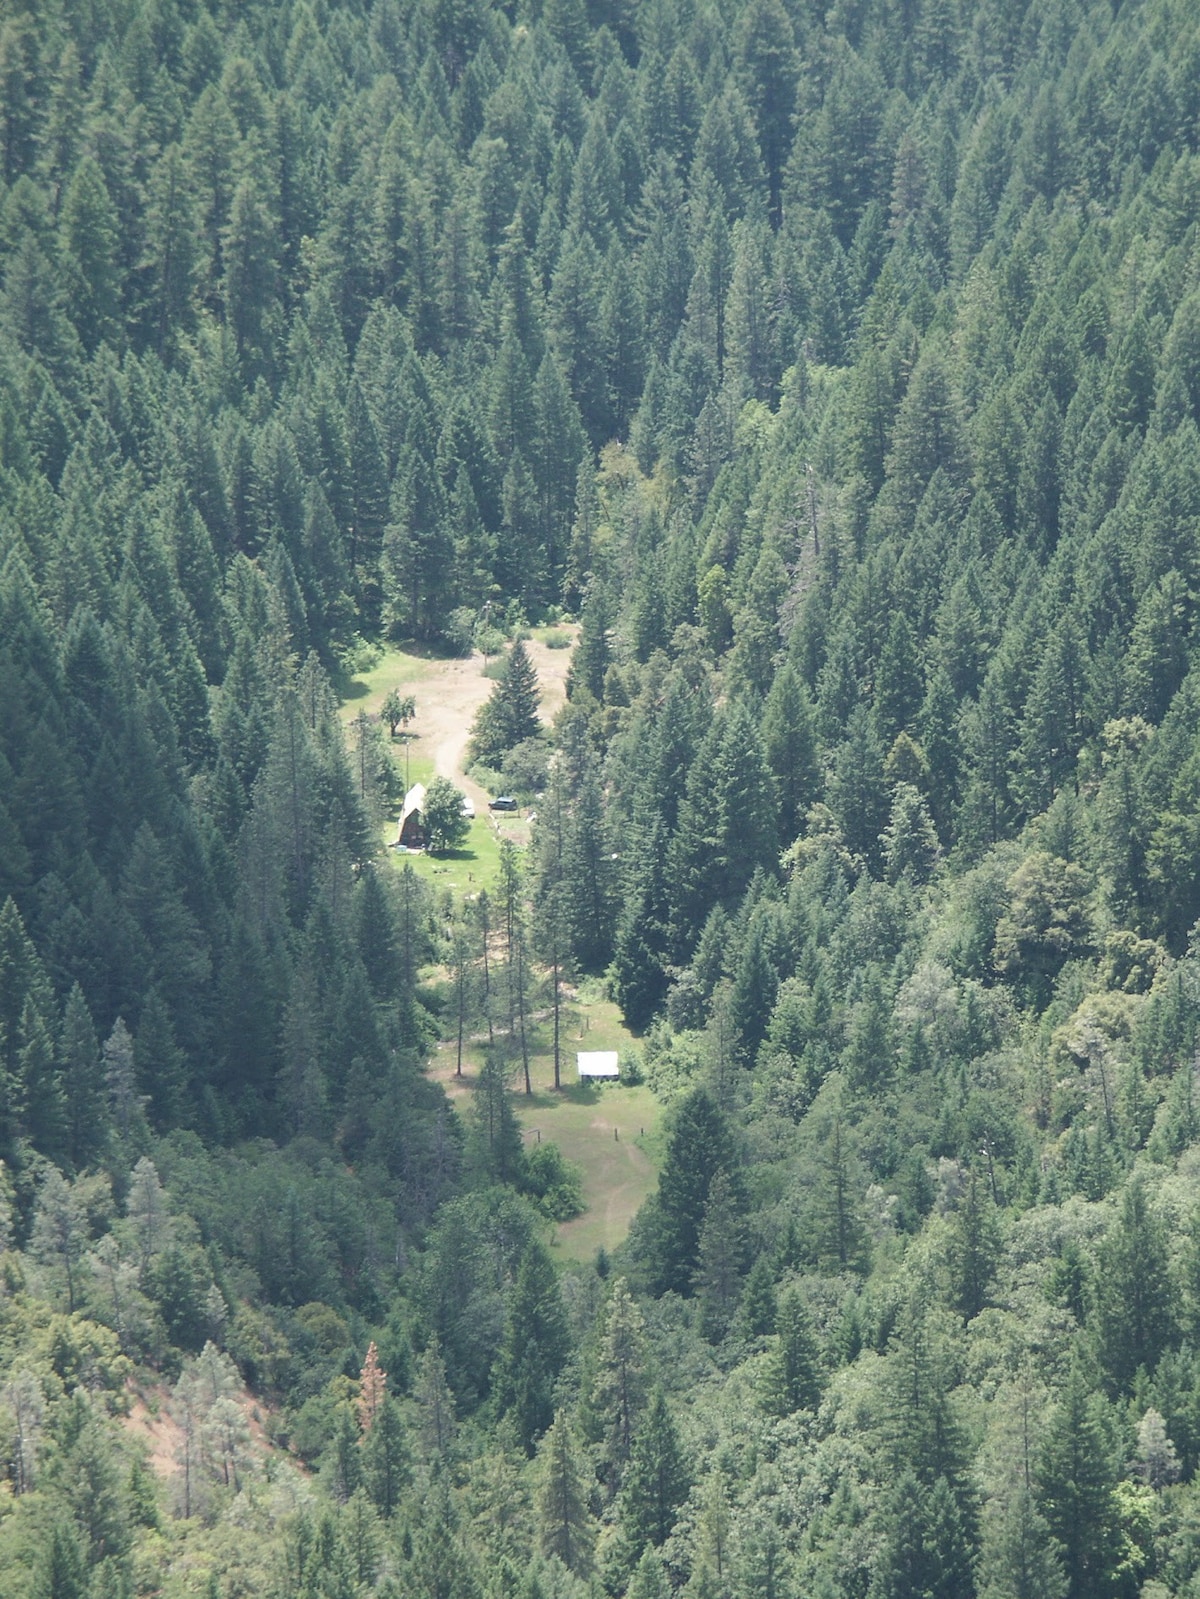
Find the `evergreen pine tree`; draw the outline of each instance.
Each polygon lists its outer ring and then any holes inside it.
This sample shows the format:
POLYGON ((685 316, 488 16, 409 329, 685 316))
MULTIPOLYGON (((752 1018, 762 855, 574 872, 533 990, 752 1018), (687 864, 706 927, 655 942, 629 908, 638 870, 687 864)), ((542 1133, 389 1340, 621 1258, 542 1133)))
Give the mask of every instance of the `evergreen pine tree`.
POLYGON ((1114 1388, 1121 1391, 1130 1385, 1140 1367, 1150 1372, 1176 1335, 1175 1294, 1170 1275, 1166 1239, 1140 1179, 1133 1178, 1122 1196, 1120 1216, 1103 1243, 1097 1281, 1096 1328, 1100 1357, 1114 1388))
POLYGON ((737 64, 743 93, 755 120, 763 162, 767 172, 773 212, 778 208, 784 163, 791 144, 792 126, 799 76, 799 66, 791 20, 779 0, 756 0, 741 14, 736 41, 737 64))
POLYGON ((669 1599, 672 1591, 661 1557, 653 1545, 647 1545, 630 1578, 625 1599, 669 1599))
POLYGON ((389 525, 383 537, 384 566, 390 598, 390 623, 398 634, 406 631, 416 638, 428 638, 439 632, 454 601, 448 587, 454 568, 444 492, 433 464, 434 442, 428 419, 417 410, 409 424, 392 487, 389 525))
POLYGON ((745 1254, 744 1230, 733 1189, 727 1174, 723 1170, 717 1172, 710 1186, 697 1246, 697 1264, 692 1283, 697 1297, 701 1331, 710 1342, 719 1342, 728 1330, 741 1295, 743 1258, 745 1254))
POLYGON ((609 1485, 613 1491, 619 1485, 647 1399, 647 1357, 643 1318, 623 1276, 614 1279, 604 1321, 590 1403, 603 1428, 602 1442, 609 1485))
POLYGON ((145 1132, 144 1097, 138 1093, 133 1041, 123 1019, 118 1017, 112 1032, 102 1048, 103 1068, 115 1130, 126 1150, 137 1146, 145 1132))
POLYGON ((593 579, 588 585, 582 613, 580 632, 573 654, 568 679, 568 691, 573 696, 580 689, 585 690, 599 703, 603 702, 605 678, 612 659, 610 635, 611 621, 607 592, 604 584, 593 579))
POLYGON ((890 1396, 889 1427, 895 1461, 912 1470, 925 1490, 944 1478, 954 1489, 962 1513, 973 1509, 974 1498, 967 1441, 951 1395, 951 1378, 947 1347, 936 1322, 927 1315, 924 1305, 915 1303, 906 1308, 889 1354, 888 1388, 890 1396))
POLYGON ((1046 1520, 1039 1510, 1032 1489, 1022 1481, 1002 1509, 994 1509, 986 1520, 978 1573, 978 1592, 981 1599, 1066 1599, 1068 1588, 1059 1548, 1051 1534, 1046 1520))
POLYGON ((888 801, 883 752, 865 706, 857 705, 852 712, 845 730, 846 736, 835 752, 827 790, 830 807, 837 819, 848 847, 867 862, 876 865, 880 856, 880 840, 887 818, 888 801))
POLYGON ((961 755, 957 724, 957 707, 952 684, 944 666, 937 665, 929 678, 924 699, 918 717, 917 726, 929 773, 929 805, 940 836, 944 840, 949 836, 950 821, 958 799, 958 784, 961 755))
POLYGON ((557 1557, 569 1571, 586 1577, 591 1563, 591 1532, 582 1476, 576 1456, 566 1412, 560 1410, 541 1442, 538 1453, 541 1478, 537 1495, 537 1510, 540 1546, 544 1554, 557 1557))
POLYGON ((145 1001, 134 1043, 134 1058, 136 1078, 154 1125, 160 1131, 180 1125, 186 1119, 187 1107, 186 1060, 176 1042, 170 1016, 157 988, 152 988, 145 1001))
POLYGON ((798 1291, 793 1289, 783 1296, 779 1304, 777 1319, 778 1330, 763 1371, 759 1402, 767 1414, 779 1417, 787 1416, 800 1409, 816 1410, 821 1391, 818 1354, 809 1316, 798 1291))
POLYGON ((362 1462, 364 1483, 374 1505, 382 1516, 389 1517, 400 1507, 404 1490, 411 1478, 410 1457, 404 1421, 397 1401, 389 1395, 385 1395, 375 1414, 371 1427, 362 1445, 362 1462))
POLYGON ((638 1032, 646 1029, 666 997, 669 986, 667 971, 670 939, 669 920, 670 881, 667 854, 661 822, 656 818, 641 841, 639 878, 629 885, 626 901, 617 921, 612 966, 614 995, 628 1026, 638 1032))
POLYGON ((536 1439, 549 1428, 553 1420, 552 1389, 569 1349, 567 1328, 554 1266, 544 1246, 532 1241, 526 1249, 509 1299, 504 1334, 493 1372, 493 1398, 498 1414, 510 1416, 522 1446, 531 1454, 536 1439))
POLYGON ((964 715, 962 729, 964 751, 968 775, 962 805, 962 828, 967 837, 983 846, 994 844, 1006 834, 1011 824, 1014 809, 1010 783, 1010 764, 1014 741, 1011 713, 997 674, 989 672, 976 703, 964 715))
POLYGON ((712 904, 736 905, 758 869, 772 870, 776 861, 778 833, 778 798, 774 779, 766 761, 761 738, 746 705, 739 703, 723 720, 716 719, 688 776, 687 789, 669 854, 673 901, 672 926, 678 952, 689 954, 712 904))
POLYGON ((604 970, 612 956, 617 902, 616 868, 608 838, 599 775, 590 759, 582 774, 575 802, 567 814, 564 829, 562 867, 563 913, 567 937, 575 961, 585 973, 604 970))
POLYGON ((35 1148, 52 1158, 61 1159, 65 1153, 67 1138, 65 1093, 51 1032, 32 1001, 28 999, 22 1013, 17 1066, 25 1129, 35 1148))
MULTIPOLYGON (((724 1117, 703 1089, 695 1089, 678 1106, 658 1186, 659 1228, 653 1243, 655 1257, 652 1266, 659 1289, 671 1289, 686 1294, 691 1291, 693 1274, 699 1263, 699 1241, 712 1184, 721 1171, 733 1185, 737 1164, 733 1141, 724 1117)), ((731 1186, 731 1200, 737 1193, 736 1186, 731 1186)))
POLYGON ((468 1162, 484 1177, 491 1182, 517 1185, 525 1169, 521 1131, 511 1104, 507 1074, 498 1055, 489 1051, 480 1072, 472 1108, 472 1124, 467 1153, 468 1162))
POLYGON ((1038 1507, 1062 1551, 1068 1599, 1091 1599, 1115 1592, 1117 1563, 1120 1557, 1120 1540, 1114 1496, 1116 1478, 1103 1413, 1103 1399, 1089 1391, 1084 1371, 1077 1365, 1072 1371, 1064 1391, 1048 1425, 1036 1472, 1038 1507))
POLYGON ((448 1479, 440 1476, 431 1486, 411 1542, 412 1554, 404 1573, 406 1590, 419 1599, 480 1599, 483 1591, 476 1570, 476 1563, 469 1545, 463 1538, 448 1479))
POLYGON ((24 1021, 35 1015, 44 1020, 51 1015, 51 993, 44 969, 14 900, 9 898, 0 910, 0 1118, 0 1143, 10 1155, 15 1140, 23 1129, 26 1110, 20 1055, 25 1041, 24 1021))
POLYGON ((886 641, 880 655, 875 684, 874 717, 876 732, 883 748, 889 749, 899 733, 911 727, 922 702, 923 687, 919 657, 907 618, 899 610, 893 617, 886 641))
POLYGON ((737 1316, 737 1329, 744 1336, 751 1339, 767 1338, 778 1330, 779 1310, 774 1289, 774 1273, 767 1252, 757 1254, 746 1280, 737 1316))
POLYGON ((89 353, 117 334, 121 279, 119 220, 98 161, 87 155, 75 170, 62 201, 62 242, 72 310, 81 340, 89 353))
POLYGON ((902 782, 896 784, 893 793, 891 815, 880 840, 889 881, 895 882, 907 875, 916 883, 927 881, 934 871, 941 853, 936 832, 923 796, 912 783, 902 782))
POLYGON ((77 982, 66 999, 58 1055, 61 1061, 66 1125, 66 1157, 71 1167, 78 1171, 94 1163, 106 1142, 108 1118, 99 1045, 83 993, 77 982))
POLYGON ((535 669, 522 642, 518 639, 511 647, 504 670, 489 699, 480 709, 473 728, 471 748, 474 758, 488 765, 498 766, 504 754, 517 744, 538 734, 541 726, 538 714, 540 696, 535 669))
POLYGON ((659 1548, 671 1532, 677 1512, 688 1491, 688 1474, 675 1426, 663 1395, 659 1389, 634 1442, 620 1501, 621 1525, 631 1547, 639 1556, 647 1544, 659 1548))
POLYGON ((820 793, 820 772, 810 706, 801 679, 791 662, 785 662, 774 678, 764 706, 761 728, 766 759, 777 782, 780 799, 780 839, 785 846, 800 835, 804 816, 820 793))
POLYGON ((988 1295, 1000 1251, 1000 1240, 991 1202, 983 1183, 971 1172, 952 1225, 952 1235, 948 1251, 951 1280, 952 1302, 965 1321, 969 1321, 981 1311, 988 1302, 988 1295))
POLYGON ((445 1462, 449 1457, 457 1429, 454 1400, 447 1382, 445 1366, 435 1337, 423 1352, 418 1369, 414 1392, 421 1418, 420 1436, 426 1460, 436 1463, 445 1462))
POLYGON ((86 1560, 75 1527, 69 1519, 59 1517, 53 1523, 44 1558, 43 1579, 43 1590, 48 1599, 88 1599, 91 1588, 86 1560))
POLYGON ((42 1182, 38 1196, 29 1248, 35 1258, 56 1272, 61 1271, 67 1314, 74 1314, 81 1286, 80 1265, 89 1237, 88 1217, 79 1190, 66 1182, 57 1168, 49 1167, 42 1182))
POLYGON ((826 1125, 818 1158, 820 1181, 815 1207, 816 1236, 814 1240, 820 1258, 841 1270, 862 1268, 867 1242, 859 1208, 856 1176, 851 1146, 842 1112, 835 1106, 826 1125))
POLYGON ((729 1008, 735 1041, 735 1056, 744 1067, 752 1065, 767 1028, 778 988, 778 976, 768 956, 762 918, 752 916, 744 938, 734 974, 729 1008))

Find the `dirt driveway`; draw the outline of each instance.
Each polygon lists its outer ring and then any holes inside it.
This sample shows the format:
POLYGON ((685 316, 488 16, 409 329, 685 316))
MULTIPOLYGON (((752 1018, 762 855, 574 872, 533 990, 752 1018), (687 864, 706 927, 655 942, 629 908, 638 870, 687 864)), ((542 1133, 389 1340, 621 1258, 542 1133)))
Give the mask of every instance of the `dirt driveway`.
MULTIPOLYGON (((413 725, 415 748, 432 760, 436 773, 452 780, 471 797, 479 813, 486 813, 488 794, 463 774, 467 748, 474 717, 493 689, 493 681, 483 675, 483 657, 477 653, 468 658, 425 662, 422 680, 413 686, 418 708, 413 725)), ((540 682, 542 721, 548 726, 565 700, 565 682, 571 654, 569 649, 550 650, 538 639, 529 639, 525 645, 540 682)))

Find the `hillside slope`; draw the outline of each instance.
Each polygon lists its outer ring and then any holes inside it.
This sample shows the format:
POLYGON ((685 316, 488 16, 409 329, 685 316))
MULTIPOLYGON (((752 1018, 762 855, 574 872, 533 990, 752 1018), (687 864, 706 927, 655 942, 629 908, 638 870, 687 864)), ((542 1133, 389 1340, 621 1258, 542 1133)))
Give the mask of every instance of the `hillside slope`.
POLYGON ((418 1599, 817 1595, 824 1599, 1188 1599, 1200 1582, 1193 1530, 1200 1437, 1197 1145, 1200 484, 1200 20, 1186 0, 645 1, 136 1, 9 7, 0 20, 0 1446, 0 1590, 19 1599, 413 1596, 418 1599), (495 894, 468 907, 377 847, 398 779, 378 720, 345 726, 337 692, 378 649, 467 650, 577 616, 567 700, 546 732, 489 753, 542 796, 528 849, 497 851, 495 894), (621 1249, 557 1270, 548 1246, 560 1169, 525 1148, 509 1089, 531 1022, 583 978, 605 984, 641 1043, 650 1088, 668 1112, 660 1179, 621 1249), (138 1367, 146 1392, 170 1390, 173 1485, 159 1487, 122 1415, 138 1367), (489 1040, 471 1113, 460 1120, 424 1064, 457 1024, 489 1040), (269 1401, 270 1452, 249 1441, 242 1385, 269 1401))

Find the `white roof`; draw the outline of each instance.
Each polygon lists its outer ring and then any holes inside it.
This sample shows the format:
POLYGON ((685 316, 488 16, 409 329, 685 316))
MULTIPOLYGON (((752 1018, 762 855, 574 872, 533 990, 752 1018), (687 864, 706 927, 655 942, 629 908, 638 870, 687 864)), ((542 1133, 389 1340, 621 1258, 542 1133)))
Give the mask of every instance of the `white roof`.
POLYGON ((617 1051, 605 1052, 577 1052, 578 1073, 580 1078, 591 1077, 614 1078, 619 1077, 619 1057, 617 1051))

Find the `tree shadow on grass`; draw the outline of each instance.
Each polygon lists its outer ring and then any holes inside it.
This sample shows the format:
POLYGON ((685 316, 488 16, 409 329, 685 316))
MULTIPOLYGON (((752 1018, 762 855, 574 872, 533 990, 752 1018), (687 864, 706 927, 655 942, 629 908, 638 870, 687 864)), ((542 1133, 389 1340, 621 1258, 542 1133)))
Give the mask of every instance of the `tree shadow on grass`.
POLYGON ((601 1092, 599 1087, 596 1083, 586 1080, 581 1080, 573 1082, 566 1082, 562 1091, 565 1097, 572 1102, 592 1106, 598 1104, 601 1098, 601 1092))
POLYGON ((395 641, 392 647, 411 657, 423 660, 444 662, 444 661, 469 659, 474 650, 468 654, 441 641, 420 641, 409 639, 395 641))
POLYGON ((518 1093, 520 1101, 538 1109, 551 1108, 567 1103, 587 1108, 595 1107, 600 1101, 599 1091, 591 1084, 567 1081, 567 1070, 574 1071, 574 1062, 568 1067, 564 1059, 563 1081, 561 1089, 555 1090, 551 1083, 535 1085, 533 1096, 528 1099, 524 1095, 519 1063, 513 1087, 518 1093))

